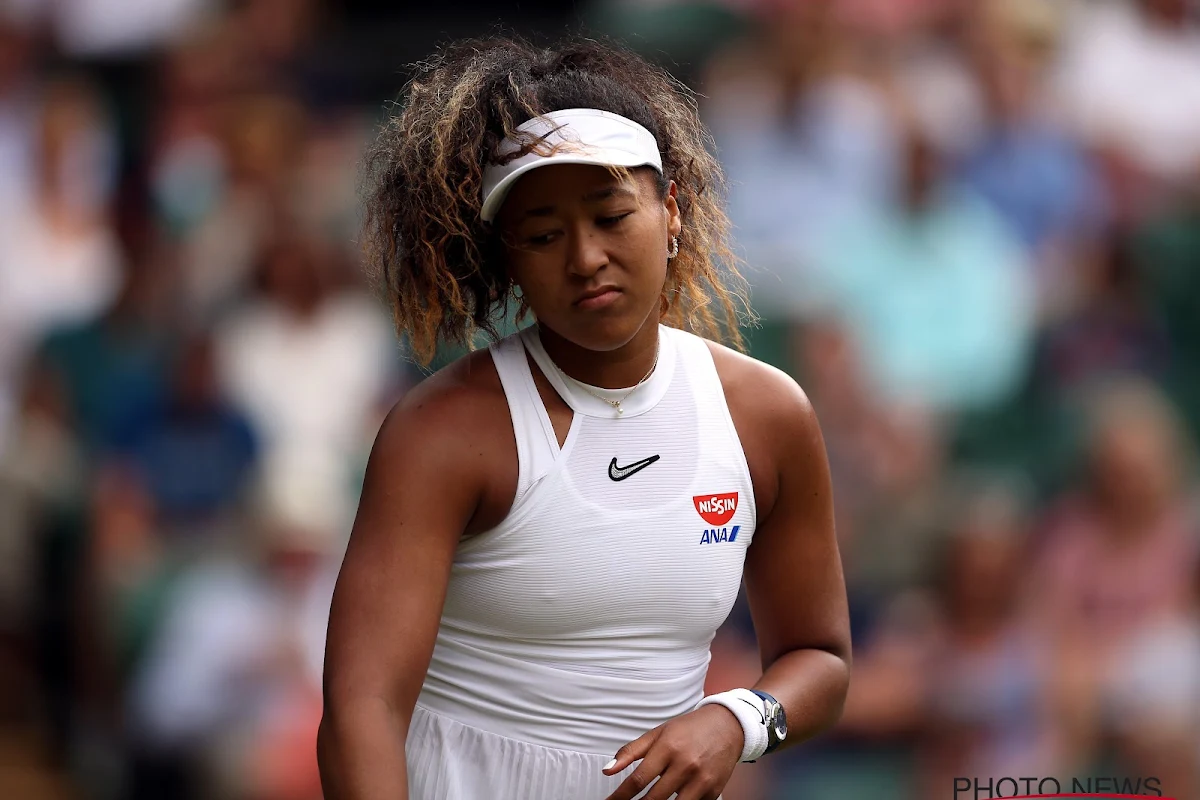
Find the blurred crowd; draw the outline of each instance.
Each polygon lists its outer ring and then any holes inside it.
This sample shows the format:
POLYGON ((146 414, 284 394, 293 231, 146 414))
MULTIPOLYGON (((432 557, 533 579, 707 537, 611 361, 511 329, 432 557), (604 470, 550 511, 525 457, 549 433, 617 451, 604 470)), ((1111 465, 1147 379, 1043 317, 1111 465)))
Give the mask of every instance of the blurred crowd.
MULTIPOLYGON (((746 330, 753 354, 794 374, 817 407, 830 457, 855 638, 855 674, 843 721, 831 735, 737 772, 726 799, 954 797, 955 778, 1056 777, 1068 792, 1071 776, 1158 777, 1164 796, 1200 797, 1200 520, 1193 446, 1200 431, 1200 7, 1190 0, 612 0, 586 5, 585 21, 661 59, 694 87, 729 177, 729 208, 762 324, 746 330)), ((326 613, 371 442, 385 411, 419 378, 362 275, 355 247, 357 161, 389 97, 365 92, 345 63, 363 55, 327 45, 355 16, 321 0, 0 0, 0 797, 318 800, 315 742, 326 613)), ((759 670, 749 617, 741 603, 714 642, 709 690, 750 684, 759 670)), ((375 83, 397 93, 404 66, 373 54, 367 62, 389 64, 375 83)), ((518 21, 492 6, 474 32, 518 21)), ((391 6, 391 30, 404 37, 407 12, 391 6)))

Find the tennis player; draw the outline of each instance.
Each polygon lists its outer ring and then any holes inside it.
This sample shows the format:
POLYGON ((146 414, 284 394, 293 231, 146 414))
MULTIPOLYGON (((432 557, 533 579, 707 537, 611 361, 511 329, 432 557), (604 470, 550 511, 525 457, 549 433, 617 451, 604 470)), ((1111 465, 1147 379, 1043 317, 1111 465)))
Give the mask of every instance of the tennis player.
POLYGON ((387 289, 397 326, 424 361, 440 339, 464 342, 510 308, 533 316, 528 327, 442 369, 415 388, 389 413, 372 450, 360 506, 331 609, 319 754, 327 800, 650 800, 718 798, 736 766, 815 735, 837 721, 847 692, 851 653, 846 596, 834 529, 829 471, 818 423, 803 392, 788 376, 711 340, 737 343, 738 291, 719 192, 722 178, 692 100, 669 76, 629 53, 583 40, 547 50, 500 38, 453 44, 422 65, 371 153, 365 243, 387 289), (764 670, 758 684, 710 696, 702 692, 714 633, 730 612, 744 578, 764 670))

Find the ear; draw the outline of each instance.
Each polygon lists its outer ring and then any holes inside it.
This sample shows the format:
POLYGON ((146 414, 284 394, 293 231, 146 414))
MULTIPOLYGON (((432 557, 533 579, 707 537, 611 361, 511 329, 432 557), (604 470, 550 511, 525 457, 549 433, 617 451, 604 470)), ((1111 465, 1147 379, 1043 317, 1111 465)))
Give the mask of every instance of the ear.
POLYGON ((677 201, 677 184, 672 180, 669 184, 666 196, 664 200, 664 208, 668 216, 668 236, 677 236, 681 233, 682 227, 682 222, 679 207, 677 201))

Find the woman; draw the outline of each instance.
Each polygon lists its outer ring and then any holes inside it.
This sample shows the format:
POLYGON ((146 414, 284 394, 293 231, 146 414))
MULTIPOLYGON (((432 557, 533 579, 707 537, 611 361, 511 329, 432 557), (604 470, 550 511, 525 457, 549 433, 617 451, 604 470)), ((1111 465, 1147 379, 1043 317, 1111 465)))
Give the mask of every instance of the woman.
POLYGON ((327 798, 651 800, 717 798, 738 762, 810 737, 836 722, 847 690, 850 652, 845 591, 834 533, 828 468, 818 425, 802 390, 778 371, 681 329, 720 336, 714 305, 736 339, 735 300, 715 259, 728 256, 726 219, 714 196, 721 177, 692 104, 669 77, 629 54, 585 41, 544 50, 506 39, 453 45, 422 66, 373 152, 367 219, 368 253, 384 279, 397 323, 419 357, 428 361, 439 338, 465 342, 515 301, 537 324, 455 362, 414 388, 386 418, 371 455, 359 511, 331 609, 319 754, 327 798), (744 573, 765 672, 756 687, 701 698, 711 639, 733 604, 744 573))

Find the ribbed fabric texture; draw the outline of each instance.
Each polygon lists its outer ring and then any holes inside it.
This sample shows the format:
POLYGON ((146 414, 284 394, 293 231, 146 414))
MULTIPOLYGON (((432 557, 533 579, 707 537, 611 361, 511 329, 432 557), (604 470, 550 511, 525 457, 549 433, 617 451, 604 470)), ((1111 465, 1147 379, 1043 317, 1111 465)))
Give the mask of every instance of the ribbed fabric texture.
POLYGON ((533 745, 465 725, 417 706, 408 738, 421 740, 423 746, 410 748, 407 763, 409 774, 410 798, 494 798, 500 800, 601 800, 611 794, 636 767, 636 763, 614 776, 605 776, 602 771, 613 755, 595 755, 533 745), (454 752, 454 759, 446 759, 441 754, 448 751, 454 752))
POLYGON ((408 739, 411 800, 503 800, 507 798, 602 799, 621 782, 600 773, 618 747, 667 720, 694 709, 701 698, 713 635, 732 609, 741 580, 746 548, 754 537, 755 513, 749 473, 706 342, 690 334, 662 327, 659 368, 630 398, 623 416, 557 374, 530 329, 492 347, 508 400, 518 445, 519 485, 513 508, 501 526, 461 542, 455 558, 438 637, 408 739), (533 382, 525 352, 526 347, 576 414, 565 444, 560 451, 533 382), (609 477, 612 458, 622 467, 653 456, 659 459, 621 481, 609 477))

